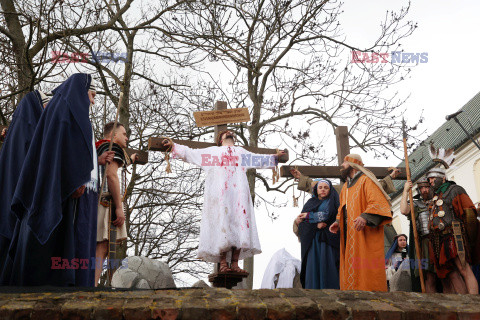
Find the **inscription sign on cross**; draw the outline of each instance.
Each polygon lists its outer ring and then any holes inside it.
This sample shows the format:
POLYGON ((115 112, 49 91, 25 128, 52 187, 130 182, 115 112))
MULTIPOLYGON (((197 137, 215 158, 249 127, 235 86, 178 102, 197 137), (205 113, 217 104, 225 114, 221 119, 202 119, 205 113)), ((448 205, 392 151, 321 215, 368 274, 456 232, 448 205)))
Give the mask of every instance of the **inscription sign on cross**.
POLYGON ((246 122, 250 121, 250 116, 248 108, 244 108, 226 109, 226 105, 225 109, 210 111, 201 111, 193 113, 196 123, 197 127, 201 127, 217 125, 224 125, 230 123, 235 123, 246 122))
MULTIPOLYGON (((314 178, 340 178, 340 173, 341 165, 345 156, 349 154, 350 152, 348 129, 346 126, 340 126, 335 129, 338 162, 339 166, 281 166, 280 171, 280 177, 293 177, 289 170, 296 168, 304 175, 314 178)), ((390 168, 386 167, 364 167, 373 172, 377 178, 384 178, 389 172, 390 168)), ((395 179, 407 179, 405 167, 400 167, 401 172, 395 179)))
MULTIPOLYGON (((247 108, 234 109, 227 111, 227 103, 222 101, 215 102, 215 110, 205 112, 208 116, 202 119, 195 118, 198 126, 214 125, 214 137, 217 137, 218 133, 227 130, 227 124, 232 123, 239 123, 250 119, 247 108)), ((213 286, 231 288, 247 276, 246 274, 236 273, 218 273, 218 265, 216 265, 213 273, 209 275, 209 280, 213 286)), ((201 142, 186 140, 171 139, 174 143, 184 145, 194 149, 200 149, 217 145, 215 143, 201 142)), ((153 137, 149 139, 149 150, 154 151, 167 151, 167 147, 163 145, 164 138, 155 138, 153 137)), ((241 146, 246 150, 257 154, 277 154, 277 149, 271 149, 245 146, 241 146)), ((253 257, 244 260, 244 267, 250 275, 247 281, 249 287, 253 281, 253 257)), ((288 160, 288 153, 286 149, 284 154, 277 159, 281 163, 286 163, 288 160)))

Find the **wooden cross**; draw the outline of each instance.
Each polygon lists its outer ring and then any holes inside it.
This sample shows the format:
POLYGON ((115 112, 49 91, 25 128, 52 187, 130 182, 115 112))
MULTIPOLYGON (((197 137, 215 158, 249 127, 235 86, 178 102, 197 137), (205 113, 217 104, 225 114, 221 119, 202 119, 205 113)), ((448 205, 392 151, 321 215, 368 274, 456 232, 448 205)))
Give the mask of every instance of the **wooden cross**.
MULTIPOLYGON (((148 152, 140 150, 138 150, 130 148, 125 148, 125 150, 127 153, 129 157, 133 154, 137 154, 137 159, 135 162, 135 164, 142 165, 144 165, 148 163, 148 152)), ((4 126, 0 125, 0 135, 2 131, 5 127, 8 131, 8 126, 4 126)))
MULTIPOLYGON (((187 146, 191 148, 197 149, 208 148, 206 147, 216 146, 216 143, 203 142, 187 140, 172 139, 173 142, 179 144, 187 146)), ((167 149, 163 144, 164 138, 150 137, 148 141, 148 149, 152 151, 166 151, 167 149)), ((243 146, 243 148, 253 153, 266 154, 276 154, 278 150, 274 149, 263 148, 247 146, 243 146)), ((217 122, 226 122, 222 124, 217 124, 213 127, 215 128, 214 135, 214 139, 216 138, 218 133, 227 129, 227 123, 239 123, 237 122, 232 122, 232 118, 221 121, 214 121, 217 122)), ((217 101, 215 104, 215 111, 227 110, 227 103, 223 101, 217 101)), ((285 154, 278 159, 280 163, 286 163, 289 159, 287 150, 285 150, 285 154)), ((231 110, 236 110, 234 109, 228 109, 231 110)))
MULTIPOLYGON (((335 130, 337 148, 338 166, 289 166, 285 165, 280 168, 280 177, 293 177, 290 172, 290 169, 296 168, 304 175, 314 178, 340 178, 340 174, 341 164, 343 163, 344 157, 350 153, 349 136, 347 126, 338 126, 335 130)), ((366 168, 371 171, 378 178, 383 178, 390 173, 388 167, 367 167, 366 168)), ((405 167, 400 167, 401 173, 395 179, 407 179, 405 167)))
MULTIPOLYGON (((214 125, 214 141, 219 132, 227 130, 227 124, 232 123, 237 123, 247 121, 250 119, 247 108, 227 109, 227 102, 221 101, 216 101, 214 111, 209 111, 194 113, 196 120, 197 126, 202 126, 214 125)), ((246 275, 231 273, 233 274, 218 274, 218 265, 216 265, 213 273, 209 275, 209 280, 214 287, 224 287, 230 289, 241 281, 246 275)), ((216 146, 216 143, 200 142, 188 140, 171 139, 175 143, 183 145, 196 149, 206 148, 212 146, 216 146)), ((167 149, 163 144, 164 138, 159 138, 151 137, 149 140, 149 150, 154 151, 167 151, 167 149)), ((242 147, 253 153, 264 154, 276 154, 278 150, 272 149, 244 146, 242 147)), ((253 277, 253 256, 244 260, 244 268, 250 273, 250 277, 253 277), (252 262, 248 263, 250 259, 252 262)), ((279 157, 278 161, 285 164, 289 159, 287 150, 284 150, 285 154, 279 157)))

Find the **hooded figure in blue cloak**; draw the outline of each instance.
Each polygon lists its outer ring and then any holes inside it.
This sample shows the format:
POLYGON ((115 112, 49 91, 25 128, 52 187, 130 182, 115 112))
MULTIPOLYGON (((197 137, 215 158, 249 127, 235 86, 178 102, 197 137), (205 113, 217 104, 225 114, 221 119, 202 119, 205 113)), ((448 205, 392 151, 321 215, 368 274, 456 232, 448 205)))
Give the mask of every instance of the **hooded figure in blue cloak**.
MULTIPOLYGON (((38 91, 33 91, 26 94, 24 98, 19 103, 14 113, 9 127, 7 136, 0 150, 0 250, 0 275, 1 275, 7 258, 7 254, 16 224, 18 220, 16 216, 10 210, 12 200, 21 170, 35 132, 36 127, 43 110, 41 93, 38 91)), ((3 276, 0 277, 0 284, 3 284, 3 276)))
POLYGON ((82 262, 76 255, 76 244, 79 240, 75 231, 80 218, 77 199, 82 193, 85 185, 98 178, 95 164, 92 127, 89 118, 89 107, 91 102, 88 93, 91 81, 90 74, 74 74, 54 91, 54 96, 41 116, 21 171, 12 202, 11 209, 18 219, 9 251, 11 258, 11 274, 8 284, 21 286, 42 285, 65 286, 83 285, 77 282, 77 272, 89 268, 88 262, 82 262))
POLYGON ((338 234, 334 234, 329 231, 329 227, 336 220, 339 204, 339 196, 337 192, 333 187, 331 181, 326 179, 319 179, 313 188, 312 197, 305 204, 302 210, 302 214, 306 213, 303 221, 298 224, 298 234, 301 244, 301 259, 302 263, 301 268, 300 278, 302 285, 305 289, 339 289, 339 249, 340 239, 338 234), (319 184, 322 188, 329 187, 329 192, 323 196, 318 193, 319 184))

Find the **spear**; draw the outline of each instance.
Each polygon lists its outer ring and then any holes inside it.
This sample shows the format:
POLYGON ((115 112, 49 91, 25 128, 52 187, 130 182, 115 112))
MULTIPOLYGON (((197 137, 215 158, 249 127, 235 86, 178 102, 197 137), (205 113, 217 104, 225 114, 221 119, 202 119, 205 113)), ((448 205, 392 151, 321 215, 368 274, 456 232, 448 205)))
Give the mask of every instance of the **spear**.
MULTIPOLYGON (((417 264, 419 272, 420 277, 420 281, 422 293, 425 293, 425 287, 422 266, 421 267, 420 250, 419 242, 416 225, 414 206, 413 200, 412 189, 409 189, 409 196, 411 219, 411 223, 413 230, 414 239, 417 264)), ((411 182, 411 174, 409 166, 408 154, 407 145, 407 138, 406 127, 404 119, 402 119, 403 142, 404 146, 405 163, 407 178, 407 182, 411 182)))

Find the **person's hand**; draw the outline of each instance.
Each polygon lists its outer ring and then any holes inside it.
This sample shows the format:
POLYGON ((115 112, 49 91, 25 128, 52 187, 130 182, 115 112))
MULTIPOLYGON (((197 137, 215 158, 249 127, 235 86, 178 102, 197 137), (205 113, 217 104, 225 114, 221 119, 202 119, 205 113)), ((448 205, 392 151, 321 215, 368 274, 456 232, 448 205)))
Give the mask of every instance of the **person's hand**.
POLYGON ((106 163, 110 163, 113 161, 115 152, 113 151, 107 151, 101 154, 98 158, 98 164, 101 165, 105 165, 106 163))
POLYGON ((412 189, 413 185, 412 181, 410 180, 408 180, 404 185, 404 192, 409 192, 410 189, 412 189))
POLYGON ((173 141, 172 141, 168 139, 164 139, 162 142, 163 146, 167 147, 168 148, 172 148, 173 146, 173 141))
POLYGON ((394 179, 398 177, 400 175, 401 171, 401 170, 397 168, 393 168, 392 172, 390 174, 391 178, 394 179))
POLYGON ((86 187, 84 185, 80 187, 72 194, 72 196, 71 197, 75 199, 76 198, 77 198, 81 197, 84 193, 86 187))
POLYGON ((130 156, 132 163, 135 163, 138 159, 139 158, 137 154, 138 153, 135 153, 130 156))
POLYGON ((297 225, 303 221, 304 221, 308 213, 306 212, 299 214, 296 219, 295 221, 297 224, 297 225))
POLYGON ((292 168, 291 167, 290 172, 295 179, 300 179, 301 175, 300 171, 296 169, 292 168))
POLYGON ((125 221, 125 217, 122 206, 121 208, 116 208, 115 212, 116 216, 116 221, 115 219, 112 223, 117 227, 121 227, 125 221))
POLYGON ((354 222, 354 226, 355 230, 359 231, 363 230, 366 224, 366 220, 363 217, 359 216, 352 222, 354 222))
POLYGON ((286 154, 284 150, 278 150, 276 154, 277 159, 278 159, 282 156, 286 154))
POLYGON ((329 230, 330 232, 335 234, 338 233, 339 229, 339 224, 338 222, 334 222, 329 228, 329 230))
POLYGON ((324 222, 319 222, 318 224, 317 222, 317 227, 318 229, 322 229, 326 227, 328 225, 324 222))

